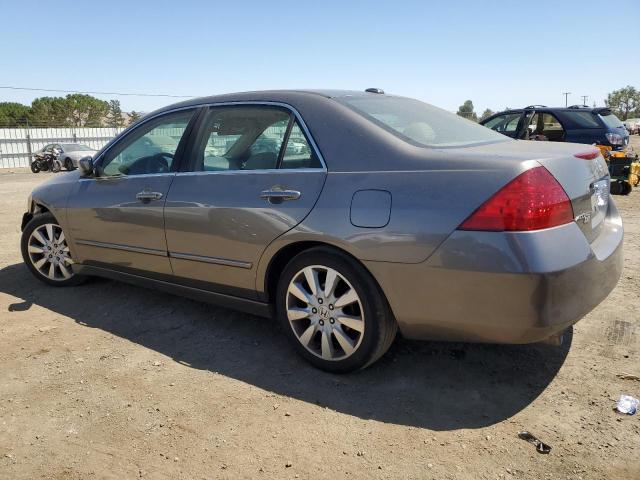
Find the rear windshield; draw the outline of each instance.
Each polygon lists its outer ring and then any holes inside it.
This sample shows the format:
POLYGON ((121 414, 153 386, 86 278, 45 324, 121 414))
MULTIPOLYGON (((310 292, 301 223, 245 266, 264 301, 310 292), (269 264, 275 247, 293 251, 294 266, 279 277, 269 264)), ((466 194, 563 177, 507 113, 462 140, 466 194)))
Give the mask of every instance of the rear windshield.
POLYGON ((610 114, 606 115, 600 115, 600 117, 608 128, 623 128, 624 126, 620 120, 613 114, 610 114))
POLYGON ((84 145, 78 144, 61 144, 62 148, 66 151, 89 151, 92 149, 84 145))
POLYGON ((370 96, 344 96, 336 99, 371 121, 411 144, 426 147, 455 147, 504 141, 511 139, 471 121, 454 114, 425 103, 413 99, 380 95, 370 96))

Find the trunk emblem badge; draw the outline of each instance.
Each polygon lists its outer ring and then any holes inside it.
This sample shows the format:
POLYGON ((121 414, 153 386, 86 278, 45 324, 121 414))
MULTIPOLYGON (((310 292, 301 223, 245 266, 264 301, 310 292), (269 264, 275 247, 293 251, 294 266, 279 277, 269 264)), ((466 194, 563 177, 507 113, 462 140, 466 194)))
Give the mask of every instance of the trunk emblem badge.
POLYGON ((591 218, 591 212, 585 212, 580 214, 575 217, 575 221, 578 222, 582 221, 582 223, 586 223, 585 224, 589 222, 591 218))

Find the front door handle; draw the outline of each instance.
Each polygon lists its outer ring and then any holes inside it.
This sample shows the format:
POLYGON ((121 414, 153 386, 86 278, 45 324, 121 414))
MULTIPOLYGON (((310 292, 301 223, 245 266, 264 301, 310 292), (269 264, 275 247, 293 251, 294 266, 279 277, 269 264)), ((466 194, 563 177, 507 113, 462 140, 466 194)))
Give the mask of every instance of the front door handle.
POLYGON ((298 200, 301 196, 301 192, 294 190, 269 189, 261 192, 260 197, 272 203, 280 203, 284 201, 293 200, 298 200))
POLYGON ((136 194, 136 198, 141 201, 146 202, 153 200, 158 200, 162 198, 163 194, 160 192, 155 192, 148 190, 143 190, 143 191, 136 194))

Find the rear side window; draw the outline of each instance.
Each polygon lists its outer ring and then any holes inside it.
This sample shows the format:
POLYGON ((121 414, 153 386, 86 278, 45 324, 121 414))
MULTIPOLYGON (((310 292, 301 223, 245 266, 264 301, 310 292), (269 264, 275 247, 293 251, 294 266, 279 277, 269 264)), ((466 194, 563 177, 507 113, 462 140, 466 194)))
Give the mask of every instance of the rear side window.
POLYGON ((269 170, 279 168, 320 168, 321 164, 292 114, 287 110, 279 107, 260 105, 238 105, 228 106, 210 107, 194 146, 195 171, 269 170))
POLYGON ((613 114, 609 114, 607 115, 599 115, 600 117, 607 127, 612 128, 623 128, 624 126, 620 120, 619 121, 618 117, 613 114))
POLYGON ((381 95, 370 96, 347 96, 336 99, 369 120, 407 142, 414 145, 425 147, 455 147, 495 142, 510 141, 504 136, 476 123, 458 116, 454 114, 414 99, 381 95))
POLYGON ((572 122, 583 128, 602 128, 597 119, 594 114, 590 112, 578 111, 564 111, 563 115, 567 116, 572 122))
POLYGON ((281 164, 281 168, 285 169, 300 168, 320 168, 321 164, 310 145, 306 137, 300 127, 297 121, 295 121, 290 131, 286 147, 284 151, 281 164))

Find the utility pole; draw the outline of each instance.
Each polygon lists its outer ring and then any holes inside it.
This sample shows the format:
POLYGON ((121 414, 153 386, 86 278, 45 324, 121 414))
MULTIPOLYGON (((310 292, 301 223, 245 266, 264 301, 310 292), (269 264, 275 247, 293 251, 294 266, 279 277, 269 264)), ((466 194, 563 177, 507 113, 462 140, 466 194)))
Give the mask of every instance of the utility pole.
POLYGON ((588 97, 587 95, 583 95, 581 96, 582 100, 582 105, 587 105, 587 101, 588 97))
POLYGON ((569 106, 568 105, 568 95, 572 93, 570 92, 564 92, 561 94, 565 95, 565 107, 569 106))

